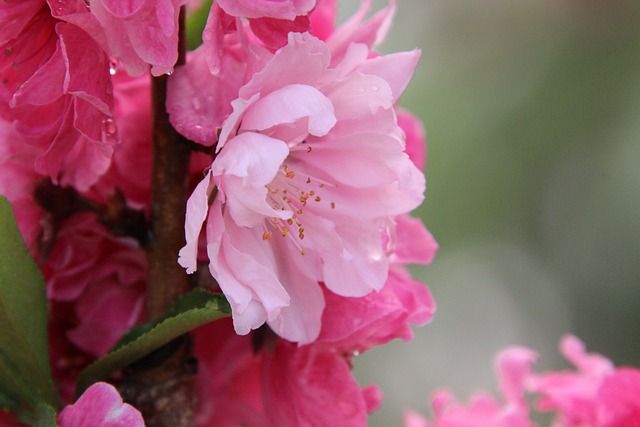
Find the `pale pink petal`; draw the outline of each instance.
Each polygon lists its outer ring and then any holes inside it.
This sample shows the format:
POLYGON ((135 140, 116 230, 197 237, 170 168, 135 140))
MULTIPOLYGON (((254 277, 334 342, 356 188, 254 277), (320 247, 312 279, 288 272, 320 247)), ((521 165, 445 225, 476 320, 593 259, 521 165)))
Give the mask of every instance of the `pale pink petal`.
POLYGON ((123 402, 119 394, 115 388, 109 384, 100 382, 93 385, 86 390, 74 404, 66 406, 58 416, 58 422, 61 427, 144 427, 144 421, 141 414, 132 406, 123 402))
POLYGON ((289 151, 284 142, 257 133, 243 133, 228 141, 212 166, 213 175, 219 178, 220 184, 227 197, 228 208, 235 222, 240 226, 254 226, 263 221, 265 216, 272 216, 284 219, 292 217, 290 212, 276 210, 266 202, 268 190, 266 186, 274 179, 289 151))
POLYGON ((263 96, 287 85, 294 84, 305 84, 317 87, 321 84, 331 82, 334 73, 328 69, 331 57, 327 46, 317 39, 309 34, 290 33, 288 45, 277 51, 272 59, 260 72, 256 73, 248 83, 239 90, 240 98, 247 99, 260 92, 263 96))
POLYGON ((379 291, 383 287, 388 275, 388 260, 384 254, 380 237, 374 230, 378 229, 377 225, 362 220, 359 224, 352 223, 344 227, 336 228, 337 233, 341 236, 343 243, 343 251, 339 253, 328 253, 323 256, 324 266, 323 270, 324 282, 330 290, 342 296, 361 297, 373 291, 379 291))
MULTIPOLYGON (((325 305, 325 300, 321 289, 317 281, 307 276, 293 265, 292 258, 297 256, 302 257, 300 253, 291 251, 289 256, 284 256, 279 262, 281 282, 290 298, 290 302, 288 306, 282 308, 278 317, 268 322, 269 326, 281 337, 292 342, 296 342, 301 345, 308 344, 316 340, 320 332, 322 315, 325 305)), ((280 253, 287 253, 283 249, 280 253)))
POLYGON ((398 181, 398 170, 413 167, 404 153, 402 143, 392 136, 373 131, 369 132, 365 131, 345 137, 332 138, 312 146, 312 151, 301 159, 307 167, 321 170, 330 176, 332 181, 357 188, 370 188, 398 181), (349 159, 348 165, 342 162, 337 162, 342 156, 349 159))
POLYGON ((412 50, 414 51, 404 52, 380 56, 368 60, 359 66, 356 70, 367 75, 374 75, 380 77, 388 84, 391 89, 392 95, 392 102, 396 103, 406 88, 413 74, 421 54, 420 50, 412 50))
POLYGON ((230 303, 233 310, 234 325, 238 334, 244 334, 279 315, 280 309, 289 304, 289 297, 275 274, 276 260, 273 253, 263 250, 269 248, 262 240, 261 232, 258 236, 254 230, 225 225, 232 220, 225 218, 221 208, 222 204, 217 198, 211 208, 207 225, 207 250, 210 261, 210 269, 230 303))
POLYGON ((191 274, 195 272, 197 268, 197 261, 198 239, 204 222, 207 216, 208 210, 208 201, 213 189, 213 185, 210 170, 205 177, 196 187, 187 202, 185 228, 186 245, 179 251, 178 262, 182 267, 186 268, 187 273, 191 274))
POLYGON ((315 88, 307 85, 293 84, 272 92, 256 101, 242 119, 242 130, 265 130, 280 124, 292 123, 302 118, 308 118, 308 129, 310 134, 317 136, 326 135, 336 122, 331 101, 315 88))
POLYGON ((380 110, 389 110, 393 104, 392 92, 388 83, 383 79, 374 75, 366 75, 358 73, 354 73, 345 79, 342 79, 331 85, 326 94, 331 98, 334 105, 336 117, 340 120, 347 120, 360 118, 374 115, 380 110))

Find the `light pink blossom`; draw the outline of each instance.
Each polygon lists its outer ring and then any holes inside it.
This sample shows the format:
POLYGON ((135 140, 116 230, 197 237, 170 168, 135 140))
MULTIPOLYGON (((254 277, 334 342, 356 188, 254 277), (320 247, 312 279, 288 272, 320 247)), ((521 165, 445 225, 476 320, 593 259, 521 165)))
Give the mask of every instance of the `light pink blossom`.
POLYGON ((357 54, 333 68, 329 51, 321 41, 307 34, 292 34, 288 45, 277 53, 269 64, 240 89, 240 97, 232 103, 234 110, 223 125, 218 146, 219 153, 206 177, 195 190, 187 205, 187 245, 181 250, 179 262, 190 272, 195 271, 198 234, 207 216, 207 235, 210 269, 232 306, 236 330, 242 335, 266 322, 282 337, 302 343, 310 342, 318 336, 324 301, 318 281, 338 295, 357 297, 382 289, 387 277, 389 265, 382 238, 393 217, 415 208, 423 200, 424 178, 404 152, 403 133, 397 125, 393 105, 405 86, 418 59, 418 52, 396 54, 370 60, 357 54), (210 209, 207 201, 215 187, 218 194, 210 209), (395 74, 388 71, 388 66, 398 70, 395 74))
POLYGON ((140 412, 130 405, 123 402, 117 390, 111 385, 104 383, 96 383, 87 389, 74 404, 66 406, 58 416, 58 422, 61 427, 144 427, 144 421, 140 412))

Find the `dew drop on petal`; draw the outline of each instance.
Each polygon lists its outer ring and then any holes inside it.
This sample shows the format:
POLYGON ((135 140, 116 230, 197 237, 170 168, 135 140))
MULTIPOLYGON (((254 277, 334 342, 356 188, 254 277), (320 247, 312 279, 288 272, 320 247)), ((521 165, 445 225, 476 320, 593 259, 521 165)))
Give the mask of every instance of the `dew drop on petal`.
POLYGON ((117 139, 117 135, 118 131, 117 126, 113 118, 109 117, 102 120, 102 136, 103 142, 108 143, 114 143, 117 139))
POLYGON ((115 59, 111 59, 109 63, 109 71, 112 76, 116 74, 118 70, 118 61, 115 59))

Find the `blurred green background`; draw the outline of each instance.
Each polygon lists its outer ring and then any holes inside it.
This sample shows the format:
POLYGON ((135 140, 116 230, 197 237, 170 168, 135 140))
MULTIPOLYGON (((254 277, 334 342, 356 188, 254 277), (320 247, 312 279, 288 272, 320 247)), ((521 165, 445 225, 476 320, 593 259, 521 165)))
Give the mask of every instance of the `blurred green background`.
MULTIPOLYGON (((428 283, 439 306, 433 324, 417 329, 413 343, 396 342, 358 357, 355 372, 361 384, 379 383, 385 396, 383 408, 370 418, 372 427, 401 425, 401 412, 408 407, 427 413, 427 398, 437 387, 448 386, 463 400, 476 388, 494 389, 493 356, 501 348, 514 344, 530 346, 540 353, 537 370, 566 368, 556 346, 564 333, 574 333, 585 341, 589 350, 605 354, 619 365, 640 365, 640 109, 640 2, 557 0, 400 0, 395 25, 381 51, 390 52, 421 47, 423 56, 412 83, 400 103, 423 118, 428 132, 428 187, 425 205, 418 211, 442 247, 433 265, 415 270, 417 278, 428 283)), ((342 1, 341 13, 346 16, 355 8, 356 1, 342 1)))

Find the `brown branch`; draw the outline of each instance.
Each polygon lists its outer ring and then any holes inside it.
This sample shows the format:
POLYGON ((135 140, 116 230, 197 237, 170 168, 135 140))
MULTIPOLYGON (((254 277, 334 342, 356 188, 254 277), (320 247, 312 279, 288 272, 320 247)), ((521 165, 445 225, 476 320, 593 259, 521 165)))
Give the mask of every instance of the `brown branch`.
MULTIPOLYGON (((184 230, 186 203, 189 193, 189 164, 191 149, 182 136, 171 126, 165 105, 166 101, 168 75, 152 78, 153 156, 152 181, 151 235, 148 251, 149 272, 147 294, 147 308, 149 319, 159 318, 175 299, 189 290, 189 281, 184 269, 177 262, 178 252, 185 243, 184 230)), ((123 397, 142 412, 147 427, 194 427, 196 397, 195 388, 195 374, 197 370, 197 362, 193 355, 191 338, 186 335, 175 340, 126 369, 119 387, 123 397)), ((183 5, 180 14, 179 56, 177 66, 185 64, 185 10, 183 5)))
MULTIPOLYGON (((149 248, 149 288, 147 294, 147 306, 149 317, 153 319, 161 316, 176 298, 188 291, 188 280, 184 269, 177 262, 177 256, 180 249, 185 244, 184 225, 186 206, 188 195, 190 149, 184 138, 171 125, 166 109, 167 75, 152 78, 153 148, 152 192, 151 234, 152 238, 149 248)), ((180 13, 181 45, 177 66, 185 64, 184 6, 180 13)))

